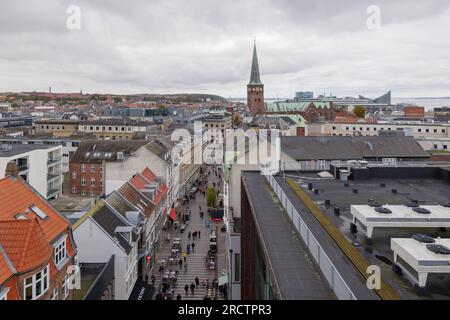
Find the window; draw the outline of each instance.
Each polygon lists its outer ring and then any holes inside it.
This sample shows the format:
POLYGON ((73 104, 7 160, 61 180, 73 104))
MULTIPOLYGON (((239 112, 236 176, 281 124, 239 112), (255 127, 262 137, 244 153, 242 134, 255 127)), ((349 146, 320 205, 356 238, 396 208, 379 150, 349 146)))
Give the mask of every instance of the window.
POLYGON ((54 246, 53 257, 55 265, 58 266, 60 262, 64 260, 67 256, 66 243, 66 238, 63 239, 63 240, 58 243, 54 246))
POLYGON ((82 177, 81 181, 81 185, 84 186, 86 186, 86 178, 84 177, 82 177))
POLYGON ((419 127, 418 132, 422 132, 422 129, 420 128, 419 127))
POLYGON ((82 191, 81 194, 81 196, 86 196, 86 191, 82 191))
POLYGON ((94 167, 96 166, 91 164, 90 167, 90 171, 91 173, 95 173, 95 169, 97 169, 94 167))
POLYGON ((437 133, 437 129, 434 129, 434 133, 437 133))
POLYGON ((81 167, 81 172, 84 173, 86 172, 86 164, 82 164, 81 167))
POLYGON ((448 146, 447 145, 443 145, 443 149, 447 150, 448 148, 448 146))
POLYGON ((69 276, 67 275, 65 275, 63 279, 62 286, 62 299, 65 299, 69 294, 68 281, 69 283, 69 276))
POLYGON ((49 266, 47 265, 44 269, 30 277, 26 278, 24 281, 24 296, 26 300, 33 300, 38 298, 44 294, 47 290, 49 285, 49 266))
POLYGON ((51 299, 52 300, 58 300, 58 287, 56 287, 52 290, 51 299))
POLYGON ((76 171, 72 171, 72 179, 74 179, 74 181, 77 177, 77 172, 76 171))
POLYGON ((9 289, 2 289, 2 291, 0 291, 0 301, 5 300, 7 300, 7 296, 9 289))
POLYGON ((442 133, 445 133, 445 129, 442 129, 442 133))
POLYGON ((429 129, 426 129, 426 132, 429 133, 429 129))
POLYGON ((336 126, 333 126, 332 129, 335 130, 336 130, 336 126))
POLYGON ((90 184, 91 186, 95 186, 96 182, 95 178, 91 178, 90 180, 90 184))
POLYGON ((72 192, 73 194, 77 193, 77 188, 76 187, 72 187, 72 192))

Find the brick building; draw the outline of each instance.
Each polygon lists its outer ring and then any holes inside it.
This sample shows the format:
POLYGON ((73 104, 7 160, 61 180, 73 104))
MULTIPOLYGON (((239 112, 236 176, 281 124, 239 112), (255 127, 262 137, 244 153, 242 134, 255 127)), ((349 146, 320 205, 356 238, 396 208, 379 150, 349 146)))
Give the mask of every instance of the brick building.
POLYGON ((21 178, 9 177, 0 180, 0 236, 0 300, 68 300, 72 299, 73 292, 70 288, 72 270, 68 270, 69 266, 73 266, 76 249, 69 222, 55 210, 34 190, 21 178))
POLYGON ((122 162, 133 156, 137 150, 148 143, 148 141, 104 141, 85 141, 81 143, 71 159, 69 164, 70 180, 70 193, 73 195, 95 197, 103 195, 105 191, 105 170, 107 162, 122 162))

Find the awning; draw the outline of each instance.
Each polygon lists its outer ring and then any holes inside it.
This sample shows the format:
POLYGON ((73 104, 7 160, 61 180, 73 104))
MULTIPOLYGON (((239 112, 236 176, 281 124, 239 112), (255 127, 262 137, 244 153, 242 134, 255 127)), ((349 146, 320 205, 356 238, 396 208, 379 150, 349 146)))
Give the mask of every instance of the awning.
POLYGON ((149 285, 143 281, 141 280, 137 280, 135 285, 130 295, 129 300, 151 300, 155 289, 154 288, 153 286, 149 285))
POLYGON ((169 217, 174 221, 178 220, 177 219, 177 215, 176 212, 174 208, 171 208, 169 212, 169 217))
POLYGON ((224 212, 223 208, 222 210, 217 210, 217 209, 215 210, 211 210, 210 215, 211 213, 211 219, 214 221, 218 221, 223 220, 224 212))
POLYGON ((221 286, 228 283, 228 276, 227 274, 223 274, 220 278, 219 276, 218 283, 218 285, 221 286))

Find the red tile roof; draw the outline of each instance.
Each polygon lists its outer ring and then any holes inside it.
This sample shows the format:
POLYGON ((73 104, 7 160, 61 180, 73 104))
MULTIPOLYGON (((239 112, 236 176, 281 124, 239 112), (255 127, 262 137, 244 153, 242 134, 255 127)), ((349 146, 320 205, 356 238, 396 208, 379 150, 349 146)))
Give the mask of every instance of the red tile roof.
POLYGON ((70 227, 69 222, 48 204, 48 203, 20 178, 5 178, 0 180, 0 221, 16 220, 16 214, 23 214, 29 212, 26 215, 29 221, 38 216, 29 210, 34 204, 47 215, 49 219, 40 219, 39 222, 42 229, 48 242, 53 240, 70 227))
POLYGON ((0 285, 10 278, 14 273, 13 270, 12 271, 9 265, 8 266, 7 258, 2 252, 0 249, 0 285))
POLYGON ((133 205, 142 211, 146 217, 150 217, 154 210, 155 205, 145 197, 131 184, 127 182, 117 191, 133 205))
POLYGON ((147 185, 151 182, 139 174, 136 174, 131 180, 130 178, 130 183, 134 186, 139 190, 141 190, 145 188, 145 185, 147 185))
MULTIPOLYGON (((51 243, 63 234, 67 234, 70 240, 70 223, 54 209, 36 192, 20 178, 14 178, 8 177, 0 180, 0 285, 17 272, 21 273, 31 269, 37 268, 52 261, 52 247, 51 243), (47 216, 41 219, 31 208, 35 206, 47 216), (25 219, 16 219, 20 215, 25 219)), ((69 239, 66 244, 69 257, 73 257, 75 249, 69 239)), ((50 277, 59 272, 52 262, 50 265, 50 277)))
POLYGON ((50 262, 52 254, 52 248, 47 240, 39 222, 37 218, 29 220, 0 221, 0 242, 10 260, 17 272, 22 273, 50 262))
POLYGON ((145 177, 145 178, 150 181, 154 181, 156 180, 156 176, 147 166, 141 173, 141 175, 145 177))

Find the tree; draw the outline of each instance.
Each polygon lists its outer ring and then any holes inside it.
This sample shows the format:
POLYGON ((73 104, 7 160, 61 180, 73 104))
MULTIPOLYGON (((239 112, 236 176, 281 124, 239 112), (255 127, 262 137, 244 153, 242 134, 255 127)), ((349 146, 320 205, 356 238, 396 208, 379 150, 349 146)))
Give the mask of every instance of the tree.
POLYGON ((242 118, 240 114, 235 114, 233 118, 233 122, 235 126, 240 126, 242 123, 242 118))
POLYGON ((216 206, 216 192, 214 188, 210 187, 207 189, 206 196, 206 201, 207 207, 211 208, 215 208, 216 206))
POLYGON ((364 118, 366 113, 366 109, 362 106, 355 106, 355 107, 353 111, 353 112, 356 116, 360 118, 364 118))

